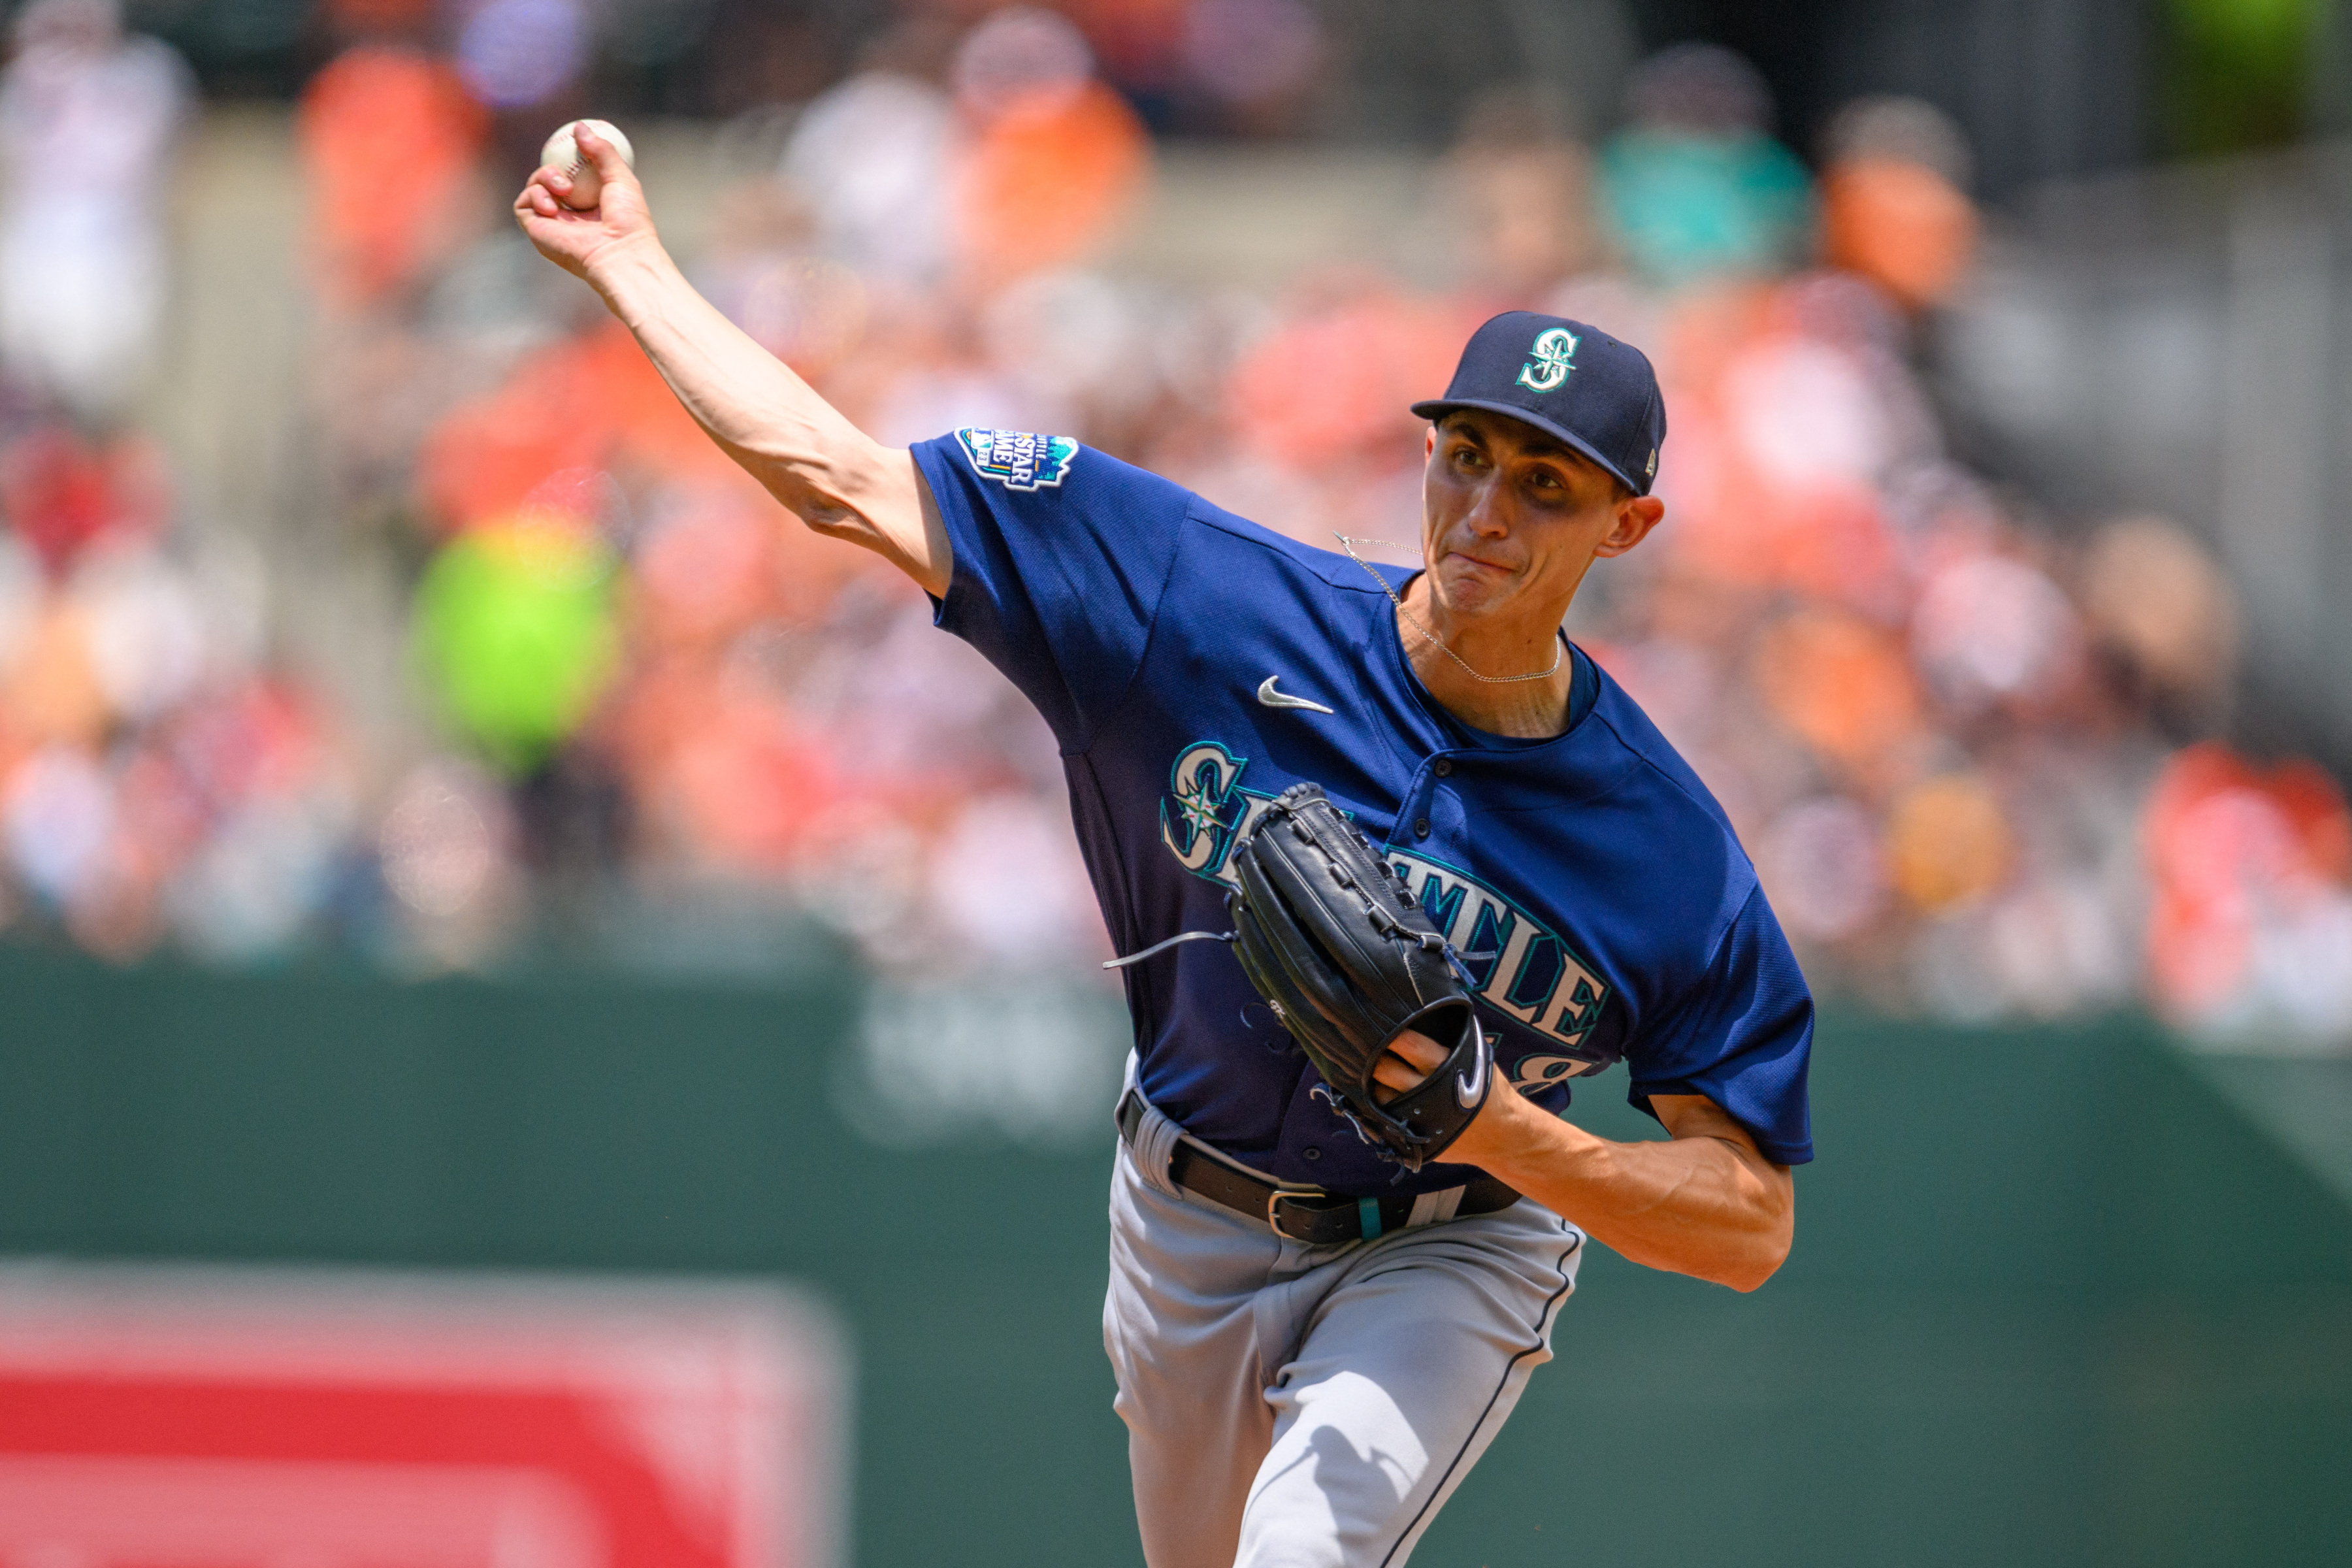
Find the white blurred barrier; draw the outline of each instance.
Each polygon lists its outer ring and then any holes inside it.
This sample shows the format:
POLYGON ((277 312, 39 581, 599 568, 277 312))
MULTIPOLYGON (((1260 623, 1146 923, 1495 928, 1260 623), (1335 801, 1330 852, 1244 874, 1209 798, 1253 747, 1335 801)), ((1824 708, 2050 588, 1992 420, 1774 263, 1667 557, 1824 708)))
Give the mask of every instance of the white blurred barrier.
POLYGON ((2244 599, 2249 713, 2280 739, 2319 750, 2341 767, 2352 755, 2352 619, 2337 610, 2352 585, 2352 143, 2045 186, 2022 202, 2010 242, 1994 248, 1970 293, 1938 329, 1950 396, 1986 443, 2040 491, 2089 515, 2143 509, 2179 517, 2210 541, 2244 599))

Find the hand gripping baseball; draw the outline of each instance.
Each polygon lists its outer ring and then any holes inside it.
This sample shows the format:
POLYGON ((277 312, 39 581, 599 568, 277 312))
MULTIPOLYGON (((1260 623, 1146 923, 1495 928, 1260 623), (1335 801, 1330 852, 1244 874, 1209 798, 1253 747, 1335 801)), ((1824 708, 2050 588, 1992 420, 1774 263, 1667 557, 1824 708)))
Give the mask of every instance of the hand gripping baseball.
POLYGON ((1314 784, 1286 790, 1234 847, 1229 860, 1239 887, 1227 900, 1235 920, 1235 950, 1245 973, 1325 1079, 1318 1090, 1384 1156, 1413 1171, 1451 1146, 1483 1106, 1491 1082, 1491 1058, 1458 957, 1368 841, 1314 784), (1425 1036, 1448 1052, 1443 1066, 1409 1090, 1386 1098, 1376 1083, 1375 1071, 1392 1041, 1408 1029, 1425 1036))
POLYGON ((547 166, 535 171, 514 202, 514 213, 524 232, 542 255, 576 276, 587 278, 591 268, 617 251, 658 246, 658 240, 641 184, 620 149, 594 131, 592 122, 583 121, 573 128, 578 150, 594 168, 599 185, 596 205, 583 210, 569 206, 563 198, 572 194, 575 183, 561 170, 547 166))

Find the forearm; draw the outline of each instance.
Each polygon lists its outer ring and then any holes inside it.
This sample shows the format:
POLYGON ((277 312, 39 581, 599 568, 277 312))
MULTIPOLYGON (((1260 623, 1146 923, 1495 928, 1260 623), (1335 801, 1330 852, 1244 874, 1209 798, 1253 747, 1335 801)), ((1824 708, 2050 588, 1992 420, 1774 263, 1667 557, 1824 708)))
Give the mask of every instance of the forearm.
POLYGON ((588 279, 613 312, 632 332, 683 405, 718 445, 810 528, 877 550, 934 595, 946 589, 944 540, 929 512, 909 454, 881 446, 861 432, 785 364, 752 340, 698 292, 657 244, 646 243, 602 256, 588 279))
POLYGON ((1763 1283, 1787 1256, 1794 1226, 1788 1173, 1727 1137, 1685 1136, 1665 1141, 1622 1143, 1602 1140, 1502 1089, 1446 1157, 1477 1164, 1635 1262, 1748 1290, 1763 1283))

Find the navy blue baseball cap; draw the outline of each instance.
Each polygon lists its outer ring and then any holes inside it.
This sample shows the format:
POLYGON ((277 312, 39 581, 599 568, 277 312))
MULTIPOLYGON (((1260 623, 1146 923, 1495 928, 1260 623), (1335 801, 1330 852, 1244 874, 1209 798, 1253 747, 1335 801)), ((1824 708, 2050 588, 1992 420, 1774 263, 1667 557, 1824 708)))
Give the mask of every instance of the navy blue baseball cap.
POLYGON ((1663 400, 1652 365, 1641 351, 1588 325, 1556 316, 1513 310, 1490 319, 1470 338, 1444 397, 1412 404, 1412 414, 1433 421, 1456 409, 1483 409, 1519 418, 1589 458, 1641 496, 1650 493, 1665 430, 1663 400))

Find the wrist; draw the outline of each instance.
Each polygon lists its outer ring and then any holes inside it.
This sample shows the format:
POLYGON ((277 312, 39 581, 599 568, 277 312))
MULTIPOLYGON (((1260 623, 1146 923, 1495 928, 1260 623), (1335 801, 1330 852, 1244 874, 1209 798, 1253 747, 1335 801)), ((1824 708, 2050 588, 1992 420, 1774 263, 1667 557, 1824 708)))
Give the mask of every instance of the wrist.
POLYGON ((1597 1146, 1601 1141, 1526 1099, 1515 1087, 1498 1078, 1486 1100, 1448 1157, 1476 1165, 1496 1178, 1526 1190, 1531 1173, 1538 1171, 1555 1178, 1591 1146, 1597 1146))
POLYGON ((1487 1098, 1457 1141, 1448 1157, 1477 1165, 1500 1177, 1499 1165, 1516 1163, 1516 1152, 1528 1142, 1528 1131, 1523 1124, 1526 1116, 1536 1110, 1498 1073, 1491 1081, 1487 1098))

